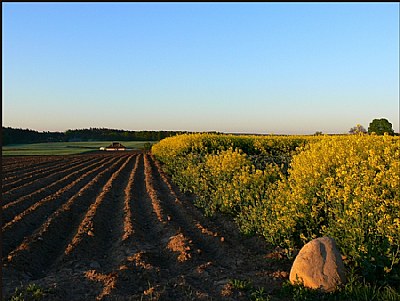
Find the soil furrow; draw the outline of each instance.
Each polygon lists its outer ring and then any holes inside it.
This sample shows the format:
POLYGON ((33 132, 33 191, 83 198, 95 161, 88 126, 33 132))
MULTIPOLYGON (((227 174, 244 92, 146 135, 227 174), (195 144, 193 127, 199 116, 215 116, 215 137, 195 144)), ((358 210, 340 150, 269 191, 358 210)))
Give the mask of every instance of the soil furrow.
POLYGON ((180 273, 177 267, 178 262, 174 253, 167 248, 169 238, 171 233, 175 233, 176 229, 170 229, 166 227, 166 223, 160 222, 159 217, 155 211, 154 202, 151 198, 145 172, 144 156, 140 155, 132 185, 130 185, 129 204, 131 215, 131 222, 133 230, 133 235, 128 236, 123 242, 123 246, 125 251, 125 258, 121 262, 118 268, 118 278, 115 282, 115 289, 122 295, 126 295, 137 296, 138 299, 149 290, 149 283, 156 286, 160 285, 167 281, 172 277, 176 277, 180 273))
POLYGON ((221 214, 206 218, 193 203, 194 197, 181 193, 151 154, 134 152, 104 152, 79 156, 65 156, 61 159, 52 157, 6 158, 9 177, 6 188, 20 184, 25 187, 26 195, 21 195, 4 205, 5 221, 3 228, 3 289, 7 301, 17 287, 35 284, 46 290, 45 300, 186 300, 248 300, 250 295, 234 289, 229 279, 251 279, 254 287, 264 287, 268 294, 281 285, 288 275, 291 263, 272 259, 284 257, 282 250, 274 250, 257 237, 247 238, 240 234, 234 221, 221 214), (32 176, 32 182, 25 181, 22 175, 32 176))
MULTIPOLYGON (((3 194, 15 188, 23 186, 23 185, 32 181, 32 178, 44 178, 49 175, 65 170, 65 166, 58 164, 55 166, 47 167, 47 168, 36 171, 26 173, 22 175, 17 176, 11 180, 7 179, 8 180, 3 180, 3 194)), ((86 161, 78 158, 74 158, 70 160, 67 164, 72 167, 77 167, 85 165, 88 162, 92 162, 99 159, 92 156, 92 158, 86 158, 86 161)))
POLYGON ((65 255, 61 260, 61 266, 65 268, 75 264, 75 260, 79 259, 79 267, 82 271, 87 281, 98 283, 102 286, 97 291, 92 289, 92 294, 87 297, 99 299, 100 300, 111 293, 116 286, 121 265, 127 255, 122 247, 125 231, 127 196, 128 189, 131 188, 130 180, 133 180, 138 164, 138 155, 128 157, 125 163, 112 175, 110 179, 105 185, 103 190, 92 205, 79 227, 78 231, 65 251, 65 255))
MULTIPOLYGON (((4 205, 14 201, 19 198, 23 197, 29 194, 39 193, 43 195, 44 194, 49 194, 48 190, 58 183, 63 180, 63 178, 76 171, 79 171, 82 165, 86 164, 84 163, 74 166, 70 167, 70 163, 66 162, 65 164, 60 167, 58 172, 55 173, 51 173, 44 177, 36 177, 29 182, 23 185, 9 190, 10 191, 3 192, 3 199, 4 205)), ((3 207, 6 208, 7 205, 3 207)))
POLYGON ((33 171, 44 168, 50 166, 55 166, 67 160, 65 157, 61 158, 57 156, 41 156, 37 157, 33 156, 34 157, 28 157, 26 161, 24 160, 13 165, 5 168, 3 172, 3 178, 6 179, 13 176, 17 175, 18 176, 21 172, 24 173, 28 171, 33 171))
MULTIPOLYGON (((178 188, 174 185, 162 169, 158 161, 151 155, 152 162, 157 170, 156 175, 161 178, 164 183, 175 199, 175 202, 179 208, 184 211, 184 215, 201 230, 201 232, 210 236, 216 236, 224 239, 225 243, 224 245, 230 245, 230 239, 225 240, 225 237, 235 238, 232 241, 243 240, 243 237, 235 224, 227 219, 221 219, 220 217, 212 218, 206 218, 199 209, 194 206, 193 201, 181 193, 178 188), (215 229, 218 229, 218 233, 215 229)), ((258 252, 261 246, 249 243, 247 247, 254 252, 258 252)), ((244 247, 243 243, 240 247, 244 247)), ((229 246, 230 248, 235 246, 229 246)))
POLYGON ((193 200, 189 200, 186 196, 181 193, 177 187, 173 184, 169 178, 164 172, 161 167, 159 162, 151 155, 150 156, 156 169, 156 173, 164 183, 166 185, 167 189, 175 200, 175 204, 182 210, 184 210, 185 215, 188 215, 192 223, 204 234, 215 237, 219 237, 220 240, 225 238, 224 236, 212 229, 219 228, 210 221, 210 218, 206 218, 200 211, 200 210, 193 205, 193 200))
POLYGON ((45 189, 28 194, 15 200, 8 203, 3 206, 3 216, 5 223, 34 204, 54 194, 55 196, 60 190, 64 190, 65 186, 72 181, 74 181, 80 178, 80 174, 88 170, 94 169, 108 160, 109 159, 103 159, 99 161, 99 159, 93 163, 94 162, 88 162, 80 167, 80 169, 68 174, 64 177, 50 185, 45 189))
MULTIPOLYGON (((196 287, 197 292, 201 295, 208 296, 208 292, 212 290, 213 283, 203 275, 203 267, 211 265, 210 259, 215 260, 215 257, 211 258, 211 252, 207 255, 203 250, 210 251, 202 245, 205 243, 198 243, 198 237, 193 238, 193 234, 183 228, 186 226, 179 221, 175 211, 165 204, 168 202, 165 198, 168 192, 159 190, 159 186, 155 181, 156 176, 150 163, 151 159, 146 153, 143 160, 144 167, 143 168, 145 187, 142 189, 147 191, 147 210, 142 207, 146 202, 133 202, 136 206, 137 210, 131 210, 134 212, 143 212, 143 214, 134 215, 137 219, 134 225, 136 237, 135 244, 131 251, 132 255, 128 257, 127 266, 141 267, 140 273, 144 273, 143 268, 150 278, 153 286, 158 288, 167 287, 166 291, 160 292, 168 300, 169 296, 172 292, 173 288, 181 285, 192 288, 196 287), (199 250, 199 244, 203 249, 199 250), (162 212, 157 215, 156 211, 162 212), (158 206, 153 206, 156 202, 158 206), (157 247, 153 244, 157 243, 157 247)), ((138 193, 143 196, 143 193, 138 186, 138 193)), ((143 287, 144 284, 139 282, 137 286, 143 287)), ((140 168, 137 176, 141 174, 140 168)))
POLYGON ((64 253, 65 249, 75 233, 75 229, 77 229, 89 207, 95 201, 96 197, 111 176, 125 161, 125 157, 118 157, 118 161, 114 163, 109 168, 99 173, 92 181, 82 188, 72 197, 48 218, 42 226, 30 236, 25 238, 23 242, 14 250, 8 256, 8 264, 13 266, 16 270, 23 270, 27 271, 35 278, 43 276, 51 267, 58 257, 64 253))
POLYGON ((23 166, 28 166, 32 164, 33 164, 33 160, 29 156, 27 157, 3 157, 2 169, 3 171, 2 177, 4 178, 5 173, 15 170, 23 166))
MULTIPOLYGON (((8 168, 8 173, 12 172, 14 175, 5 176, 3 179, 3 183, 11 183, 11 182, 16 180, 20 180, 27 177, 31 175, 35 175, 41 172, 47 171, 60 166, 60 164, 67 162, 66 158, 61 160, 56 160, 48 162, 48 164, 44 166, 37 166, 33 168, 30 168, 28 161, 27 163, 13 165, 13 168, 8 168)), ((77 158, 71 157, 70 160, 79 161, 81 161, 77 158)))
MULTIPOLYGON (((32 164, 32 158, 28 156, 21 157, 15 156, 6 156, 8 157, 3 157, 2 167, 9 167, 13 165, 16 165, 21 164, 24 162, 28 162, 28 164, 32 164)), ((45 157, 44 160, 46 159, 45 157)))
POLYGON ((152 177, 151 169, 149 164, 149 160, 147 155, 143 155, 144 163, 144 169, 146 190, 148 194, 150 197, 154 212, 161 223, 165 223, 168 219, 169 217, 165 215, 160 205, 160 201, 158 198, 157 193, 155 189, 152 184, 153 180, 153 175, 152 177))
MULTIPOLYGON (((129 204, 131 211, 131 222, 134 234, 126 239, 124 243, 128 248, 128 255, 130 256, 139 251, 154 251, 154 254, 161 255, 164 249, 161 242, 163 240, 162 233, 164 229, 164 224, 160 222, 154 210, 151 198, 147 190, 145 182, 144 155, 140 155, 136 172, 134 178, 133 185, 131 186, 129 204)), ((162 264, 162 259, 157 263, 162 264)))
POLYGON ((135 178, 139 164, 141 156, 142 155, 137 155, 136 158, 135 164, 133 169, 129 176, 128 182, 126 186, 124 191, 125 195, 124 202, 124 233, 122 239, 124 241, 128 239, 134 232, 132 224, 132 212, 131 205, 130 201, 132 200, 132 192, 135 182, 135 178))
POLYGON ((205 253, 202 255, 209 259, 210 258, 221 257, 222 251, 224 247, 223 244, 224 239, 222 237, 206 235, 205 227, 201 226, 200 222, 188 214, 184 209, 181 202, 173 190, 165 183, 160 175, 160 170, 156 167, 152 158, 148 155, 149 161, 148 159, 149 170, 152 174, 153 184, 158 196, 162 201, 160 203, 163 211, 168 212, 170 221, 175 223, 180 230, 181 235, 182 235, 192 242, 192 248, 197 247, 196 253, 195 254, 205 253))
POLYGON ((85 164, 79 166, 75 166, 71 168, 67 168, 60 172, 49 176, 44 179, 38 179, 30 185, 22 187, 18 192, 14 194, 12 193, 3 195, 3 210, 6 210, 11 207, 27 202, 25 206, 26 208, 33 203, 38 201, 47 196, 56 192, 57 190, 62 189, 69 180, 79 174, 83 166, 91 163, 86 162, 85 164))
POLYGON ((3 212, 5 224, 3 227, 3 239, 4 245, 3 254, 6 255, 22 241, 24 237, 34 232, 46 219, 49 216, 78 191, 86 185, 98 174, 110 166, 116 159, 112 160, 104 159, 101 161, 91 165, 86 168, 81 170, 80 174, 75 177, 69 184, 56 192, 35 203, 24 211, 20 208, 16 208, 21 213, 10 218, 6 214, 10 212, 3 212), (107 160, 107 163, 103 162, 107 160))
MULTIPOLYGON (((216 227, 203 226, 206 224, 194 214, 195 208, 188 209, 183 205, 183 201, 179 199, 171 184, 150 156, 147 164, 149 164, 148 170, 152 172, 152 183, 159 199, 162 210, 169 216, 168 225, 169 228, 178 228, 178 233, 174 236, 170 237, 167 247, 179 254, 177 258, 178 262, 182 262, 181 271, 184 281, 184 287, 188 287, 195 290, 204 296, 220 296, 222 287, 217 287, 213 284, 224 282, 228 276, 236 274, 236 277, 242 277, 243 272, 247 272, 249 265, 252 265, 255 258, 251 258, 251 255, 263 256, 265 254, 247 252, 248 250, 242 247, 238 240, 229 241, 218 233, 220 231, 210 230, 216 227), (213 274, 213 280, 204 277, 203 271, 207 270, 207 274, 213 274), (227 254, 236 254, 233 256, 227 256, 227 254)), ((252 269, 249 273, 255 273, 252 269)))
POLYGON ((124 162, 112 175, 104 186, 101 192, 96 198, 95 202, 90 207, 78 228, 76 233, 67 247, 65 251, 65 256, 64 261, 70 258, 79 258, 82 264, 84 259, 97 261, 105 268, 109 268, 109 260, 113 258, 109 252, 112 245, 115 241, 122 240, 123 232, 123 216, 124 200, 123 188, 127 183, 127 177, 129 174, 129 168, 133 169, 133 156, 124 158, 124 162))
POLYGON ((44 162, 46 162, 53 161, 57 159, 62 160, 66 158, 62 158, 54 156, 4 156, 2 165, 5 169, 6 170, 10 170, 10 168, 12 168, 24 166, 31 166, 35 164, 40 164, 44 162))

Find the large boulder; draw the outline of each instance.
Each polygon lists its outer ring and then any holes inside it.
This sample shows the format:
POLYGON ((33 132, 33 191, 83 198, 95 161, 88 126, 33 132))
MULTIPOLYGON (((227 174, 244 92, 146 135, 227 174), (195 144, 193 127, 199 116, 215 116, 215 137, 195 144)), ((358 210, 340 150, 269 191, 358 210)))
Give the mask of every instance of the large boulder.
POLYGON ((315 239, 304 245, 295 259, 289 277, 290 281, 294 284, 300 282, 306 287, 314 289, 319 289, 326 292, 332 292, 339 286, 346 282, 346 274, 340 252, 338 250, 334 239, 329 237, 323 237, 315 239))

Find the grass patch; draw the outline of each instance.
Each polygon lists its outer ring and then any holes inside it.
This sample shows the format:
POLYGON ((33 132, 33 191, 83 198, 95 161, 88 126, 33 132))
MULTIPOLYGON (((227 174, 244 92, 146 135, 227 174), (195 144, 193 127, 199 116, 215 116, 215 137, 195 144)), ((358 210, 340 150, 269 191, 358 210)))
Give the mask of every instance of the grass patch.
POLYGON ((282 300, 305 301, 317 301, 321 300, 326 301, 400 301, 400 293, 395 288, 388 285, 380 285, 368 283, 355 274, 351 274, 348 279, 348 283, 334 292, 328 293, 322 292, 319 290, 307 288, 300 284, 292 285, 289 280, 283 283, 282 288, 270 294, 269 295, 264 287, 257 287, 252 284, 251 280, 232 279, 228 282, 232 289, 243 292, 247 296, 248 300, 255 301, 269 301, 282 300))
POLYGON ((232 288, 239 290, 248 291, 253 288, 251 281, 248 280, 232 279, 228 283, 232 285, 232 288))
MULTIPOLYGON (((2 147, 2 156, 38 155, 69 155, 80 154, 89 152, 98 151, 100 147, 106 147, 112 143, 112 141, 89 141, 87 142, 54 142, 46 143, 24 144, 7 145, 2 147)), ((141 150, 142 149, 149 149, 152 144, 157 143, 153 141, 122 141, 121 143, 129 149, 141 150)))
POLYGON ((16 288, 14 294, 7 300, 12 301, 37 301, 44 300, 47 295, 49 291, 44 289, 37 285, 32 283, 33 284, 30 284, 25 287, 22 286, 18 288, 16 288))
POLYGON ((400 301, 400 294, 394 288, 387 285, 383 286, 380 286, 362 281, 357 280, 353 281, 350 279, 346 285, 335 292, 329 293, 324 293, 318 290, 311 289, 307 288, 302 285, 293 285, 288 281, 283 284, 280 294, 281 297, 289 298, 294 301, 316 301, 320 300, 335 301, 350 301, 348 300, 357 301, 400 301))
POLYGON ((232 288, 233 289, 244 292, 249 299, 249 300, 254 301, 270 301, 271 299, 270 295, 268 295, 264 287, 255 287, 250 280, 231 279, 228 283, 232 288))

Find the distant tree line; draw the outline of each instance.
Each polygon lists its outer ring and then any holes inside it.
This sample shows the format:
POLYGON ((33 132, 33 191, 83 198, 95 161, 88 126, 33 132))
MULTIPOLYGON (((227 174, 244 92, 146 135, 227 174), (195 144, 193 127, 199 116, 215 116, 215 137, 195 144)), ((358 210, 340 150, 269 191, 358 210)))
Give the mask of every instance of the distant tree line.
POLYGON ((39 132, 34 130, 6 127, 2 127, 2 145, 15 144, 37 143, 46 142, 50 142, 65 141, 65 133, 59 132, 39 132))
POLYGON ((182 131, 131 131, 114 129, 100 128, 90 128, 88 129, 83 129, 67 130, 65 133, 66 141, 88 141, 92 140, 97 141, 158 141, 167 137, 173 136, 179 134, 186 133, 182 131))
POLYGON ((379 119, 373 119, 371 123, 369 124, 368 131, 362 126, 363 125, 358 124, 354 127, 352 127, 349 131, 350 134, 364 134, 368 133, 369 134, 384 135, 385 133, 390 135, 394 135, 396 134, 393 129, 392 124, 387 119, 383 118, 379 119))
POLYGON ((178 131, 131 131, 114 129, 100 128, 78 129, 72 130, 68 130, 65 132, 52 132, 48 131, 40 132, 34 130, 8 127, 2 127, 2 145, 17 144, 39 143, 52 142, 62 142, 85 141, 158 141, 164 138, 188 132, 178 131))

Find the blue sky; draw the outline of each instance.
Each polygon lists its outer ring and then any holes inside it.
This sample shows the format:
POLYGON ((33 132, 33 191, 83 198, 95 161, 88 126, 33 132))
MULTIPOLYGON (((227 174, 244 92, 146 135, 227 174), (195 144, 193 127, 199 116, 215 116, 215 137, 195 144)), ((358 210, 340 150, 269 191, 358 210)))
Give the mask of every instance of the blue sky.
POLYGON ((395 131, 399 133, 399 3, 305 3, 25 3, 3 3, 2 56, 3 61, 2 102, 2 117, 4 126, 56 131, 79 128, 103 127, 133 130, 175 130, 289 134, 312 134, 319 130, 325 133, 345 133, 358 123, 366 128, 374 118, 386 118, 392 123, 395 131))

